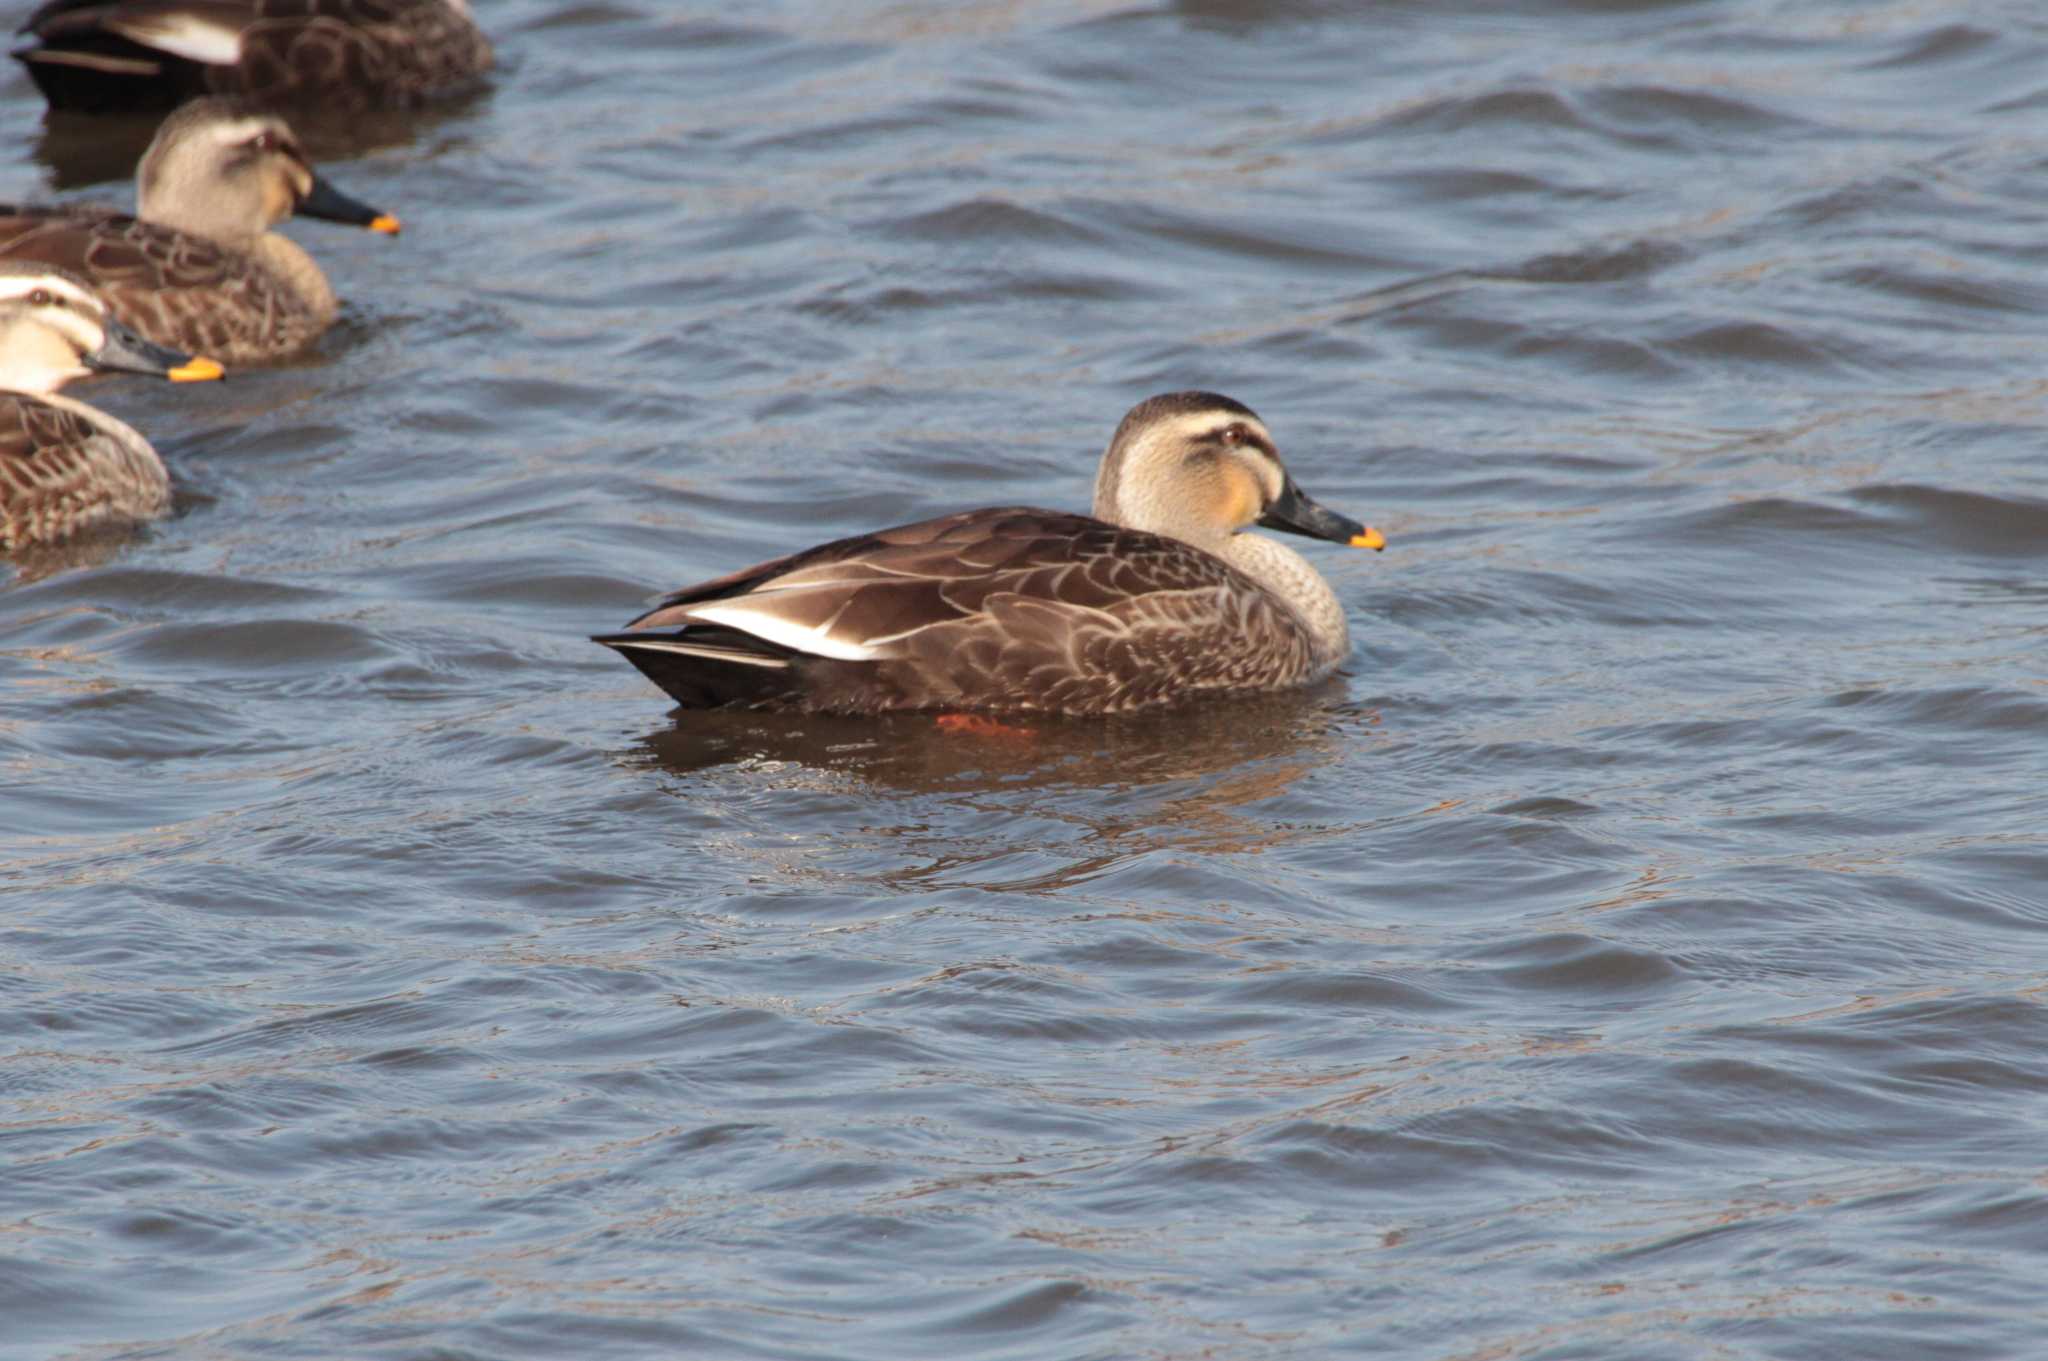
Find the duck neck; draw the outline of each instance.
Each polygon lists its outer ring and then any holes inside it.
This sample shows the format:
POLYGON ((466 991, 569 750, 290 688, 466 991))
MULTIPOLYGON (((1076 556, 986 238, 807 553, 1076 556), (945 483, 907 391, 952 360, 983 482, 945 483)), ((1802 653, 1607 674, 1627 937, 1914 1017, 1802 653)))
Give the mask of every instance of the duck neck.
POLYGON ((267 229, 263 221, 243 221, 239 202, 179 191, 160 182, 147 188, 139 178, 136 214, 143 221, 214 242, 238 252, 254 251, 267 229))
POLYGON ((1214 552, 1288 604, 1301 617, 1322 659, 1333 660, 1348 654, 1350 647, 1348 626, 1342 605, 1326 581, 1305 557, 1277 540, 1256 533, 1242 532, 1230 536, 1214 552))
POLYGON ((253 253, 269 269, 282 278, 307 307, 324 323, 332 320, 338 309, 337 299, 326 277, 312 257, 295 242, 277 232, 265 232, 256 241, 253 253))

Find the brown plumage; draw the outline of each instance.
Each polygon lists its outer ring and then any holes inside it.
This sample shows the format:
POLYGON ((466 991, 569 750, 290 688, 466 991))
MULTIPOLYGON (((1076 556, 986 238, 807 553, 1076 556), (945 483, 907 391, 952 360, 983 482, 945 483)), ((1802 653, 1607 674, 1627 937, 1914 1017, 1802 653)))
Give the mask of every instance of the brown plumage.
POLYGON ((148 442, 126 423, 55 393, 65 382, 92 371, 125 370, 184 380, 220 377, 219 365, 155 346, 114 321, 85 281, 63 272, 17 262, 0 262, 0 551, 51 543, 99 525, 152 518, 169 508, 169 484, 163 465, 148 442))
POLYGON ((197 100, 166 119, 138 167, 138 216, 88 206, 0 204, 0 257, 42 263, 75 272, 96 287, 125 321, 156 343, 214 356, 234 366, 266 363, 301 351, 330 326, 339 305, 323 273, 301 247, 269 229, 296 212, 395 234, 397 220, 343 195, 313 172, 284 121, 235 100, 197 100))
POLYGON ((1143 402, 1124 419, 1104 459, 1094 517, 1023 507, 969 511, 838 541, 675 592, 616 634, 601 636, 685 707, 744 705, 860 714, 907 708, 1105 714, 1189 699, 1286 688, 1328 675, 1349 648, 1341 607, 1308 563, 1270 538, 1237 533, 1253 522, 1368 548, 1382 546, 1380 535, 1313 503, 1286 476, 1263 425, 1248 408, 1213 393, 1175 393, 1143 402))
POLYGON ((103 415, 46 397, 0 391, 0 552, 55 542, 98 525, 152 519, 169 509, 169 486, 162 465, 146 442, 127 438, 133 429, 103 415))
POLYGON ((271 108, 301 107, 332 115, 413 106, 472 87, 493 64, 492 45, 475 23, 466 0, 49 0, 18 30, 34 39, 15 51, 53 109, 92 113, 166 110, 192 97, 217 93, 243 96, 271 108))

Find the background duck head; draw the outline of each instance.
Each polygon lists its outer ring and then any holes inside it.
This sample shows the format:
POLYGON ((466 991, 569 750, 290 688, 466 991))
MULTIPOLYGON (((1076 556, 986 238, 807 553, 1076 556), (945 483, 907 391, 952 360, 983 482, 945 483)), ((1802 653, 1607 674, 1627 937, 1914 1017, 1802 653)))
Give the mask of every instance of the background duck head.
POLYGON ((276 225, 295 215, 325 219, 394 235, 401 229, 398 219, 341 193, 313 170, 292 130, 282 118, 233 98, 213 97, 191 101, 163 121, 136 171, 139 218, 245 249, 276 225))

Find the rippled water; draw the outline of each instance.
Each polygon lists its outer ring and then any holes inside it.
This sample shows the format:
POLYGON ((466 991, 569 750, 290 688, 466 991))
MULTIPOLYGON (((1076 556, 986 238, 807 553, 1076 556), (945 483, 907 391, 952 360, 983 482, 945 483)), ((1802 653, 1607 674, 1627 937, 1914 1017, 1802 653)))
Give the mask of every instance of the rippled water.
MULTIPOLYGON (((9 861, 0 937, 0 1355, 26 1357, 2004 1358, 2040 1356, 2048 1330, 2048 348, 2048 19, 2033 3, 977 4, 708 8, 481 4, 507 64, 493 92, 425 119, 328 131, 334 181, 406 218, 400 241, 301 227, 351 307, 316 359, 205 390, 97 383, 87 395, 153 433, 182 487, 174 520, 9 570, 0 582, 0 809, 9 861), (1349 606, 1358 650, 1338 681, 1258 704, 971 739, 911 717, 872 724, 685 714, 584 635, 618 626, 654 592, 837 534, 980 503, 1085 504, 1101 444, 1137 398, 1197 385, 1255 405, 1312 494, 1389 532, 1384 556, 1311 548, 1349 606)), ((0 191, 119 196, 136 129, 43 125, 27 80, 0 73, 0 191)))

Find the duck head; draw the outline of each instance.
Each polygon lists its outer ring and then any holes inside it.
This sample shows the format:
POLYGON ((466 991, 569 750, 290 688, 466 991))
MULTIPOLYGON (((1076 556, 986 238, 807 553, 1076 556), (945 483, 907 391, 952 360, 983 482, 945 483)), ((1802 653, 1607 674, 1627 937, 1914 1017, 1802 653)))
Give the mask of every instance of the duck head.
POLYGON ((400 232, 398 219, 338 191, 313 170, 292 130, 281 117, 232 98, 209 97, 188 102, 164 121, 143 157, 137 172, 138 216, 179 230, 244 247, 283 220, 298 215, 356 225, 388 235, 400 232))
POLYGON ((75 378, 102 371, 140 372, 178 381, 218 379, 224 372, 212 359, 185 354, 147 341, 111 316, 101 296, 81 278, 64 270, 20 262, 0 262, 0 389, 49 394, 75 378))
POLYGON ((1132 408, 1117 428, 1098 473, 1093 510, 1096 518, 1127 527, 1163 534, 1212 549, 1254 525, 1363 548, 1382 549, 1386 541, 1380 532, 1320 505, 1300 489, 1284 467, 1268 428, 1248 406, 1216 393, 1193 391, 1158 395, 1132 408))

